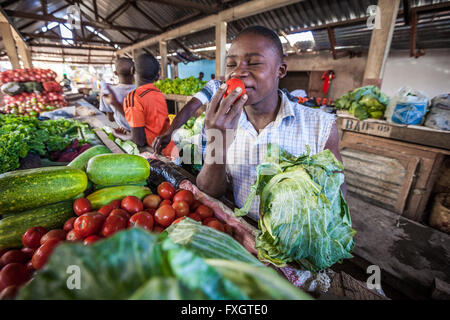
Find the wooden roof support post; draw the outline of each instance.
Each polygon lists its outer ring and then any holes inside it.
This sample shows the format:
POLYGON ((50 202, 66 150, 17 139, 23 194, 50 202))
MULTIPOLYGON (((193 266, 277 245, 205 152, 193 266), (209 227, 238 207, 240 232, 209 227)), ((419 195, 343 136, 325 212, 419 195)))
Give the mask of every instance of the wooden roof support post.
POLYGON ((24 68, 33 68, 32 64, 31 49, 29 49, 23 41, 18 41, 17 44, 18 52, 20 56, 23 63, 24 68))
POLYGON ((223 21, 216 22, 215 30, 216 46, 216 79, 221 80, 225 80, 226 54, 227 27, 227 22, 223 21))
POLYGON ((4 44, 8 57, 11 63, 13 69, 17 69, 20 68, 20 64, 18 54, 15 43, 13 35, 11 28, 11 25, 7 22, 0 22, 0 32, 2 36, 2 40, 4 44))
POLYGON ((332 53, 334 61, 335 60, 337 59, 336 46, 336 41, 335 37, 334 28, 332 28, 328 27, 327 29, 332 53))
POLYGON ((416 10, 413 9, 411 13, 410 30, 410 57, 415 57, 416 55, 416 45, 417 25, 417 14, 416 10))
POLYGON ((380 17, 376 17, 380 22, 380 28, 377 29, 376 22, 372 34, 368 56, 366 67, 364 75, 363 85, 376 85, 381 88, 381 84, 385 65, 389 52, 396 20, 399 8, 400 0, 379 0, 378 3, 380 17))
POLYGON ((159 41, 159 50, 161 58, 160 62, 161 68, 160 75, 160 79, 166 79, 167 77, 167 41, 159 41))

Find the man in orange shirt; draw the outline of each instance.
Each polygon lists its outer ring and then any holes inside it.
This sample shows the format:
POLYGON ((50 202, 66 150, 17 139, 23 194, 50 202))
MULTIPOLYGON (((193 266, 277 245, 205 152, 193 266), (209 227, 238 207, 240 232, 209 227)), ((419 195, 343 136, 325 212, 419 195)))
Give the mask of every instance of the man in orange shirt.
MULTIPOLYGON (((152 146, 153 140, 158 136, 165 133, 170 125, 170 121, 168 117, 168 111, 165 99, 163 95, 152 83, 158 79, 159 73, 159 63, 152 54, 143 54, 138 56, 135 62, 138 88, 128 93, 124 100, 123 107, 123 112, 127 121, 131 128, 132 140, 139 146, 147 145, 152 146)), ((166 156, 170 156, 172 151, 175 146, 172 141, 161 153, 166 156)), ((113 97, 111 97, 111 104, 117 108, 122 108, 122 105, 113 97)))

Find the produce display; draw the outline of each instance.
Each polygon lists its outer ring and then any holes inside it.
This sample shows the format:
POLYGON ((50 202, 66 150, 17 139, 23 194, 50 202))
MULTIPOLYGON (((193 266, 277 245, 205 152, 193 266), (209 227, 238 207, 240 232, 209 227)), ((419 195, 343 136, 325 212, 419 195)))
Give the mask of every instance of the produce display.
POLYGON ((315 271, 323 270, 344 259, 352 257, 351 253, 354 245, 353 237, 356 233, 351 227, 351 220, 347 204, 340 189, 344 181, 343 166, 328 149, 314 155, 307 153, 297 158, 275 145, 269 145, 265 161, 257 167, 257 180, 251 188, 249 196, 245 202, 243 208, 236 210, 236 215, 242 216, 247 214, 256 195, 260 196, 260 219, 258 225, 261 232, 256 237, 256 246, 259 260, 282 267, 291 262, 296 262, 308 270, 315 271))
POLYGON ((377 86, 365 86, 346 93, 335 101, 335 108, 339 110, 344 110, 350 113, 360 120, 364 120, 368 118, 372 118, 379 119, 383 118, 386 108, 389 103, 389 99, 388 96, 381 92, 377 86))
POLYGON ((50 111, 56 108, 67 106, 67 102, 62 93, 62 88, 55 80, 57 74, 49 69, 34 69, 22 69, 8 70, 0 73, 0 77, 1 89, 4 94, 3 101, 3 105, 0 109, 0 113, 17 114, 36 116, 45 111, 50 111))
POLYGON ((128 154, 130 154, 139 155, 140 153, 138 146, 132 141, 130 140, 126 140, 124 141, 119 138, 116 138, 113 133, 113 129, 111 127, 105 126, 102 129, 108 134, 108 138, 116 143, 122 150, 128 154))
POLYGON ((213 229, 202 226, 194 222, 186 220, 168 228, 167 232, 159 235, 147 232, 139 227, 120 232, 109 238, 87 246, 80 243, 64 243, 56 247, 49 260, 46 267, 38 272, 33 280, 18 291, 17 299, 128 299, 132 300, 165 299, 288 299, 303 300, 312 298, 296 288, 273 270, 261 264, 233 239, 213 229), (84 284, 78 290, 70 290, 66 284, 68 266, 80 266, 84 284), (186 238, 178 231, 182 228, 187 231, 194 228, 202 235, 201 239, 186 238), (202 251, 202 247, 207 248, 211 243, 225 256, 219 256, 212 250, 202 251))
POLYGON ((169 94, 189 95, 193 95, 198 92, 206 85, 207 81, 202 81, 192 76, 187 78, 183 79, 178 78, 174 79, 167 78, 154 82, 154 84, 162 93, 169 94))
POLYGON ((172 135, 172 139, 180 152, 180 157, 185 165, 190 167, 192 171, 197 173, 201 170, 203 161, 202 157, 201 148, 203 142, 202 139, 202 131, 204 123, 205 117, 205 113, 202 113, 198 118, 192 117, 180 128, 175 131, 172 135))
MULTIPOLYGON (((17 169, 20 165, 20 159, 26 157, 29 152, 37 153, 42 157, 50 158, 52 153, 64 150, 69 147, 77 138, 77 146, 92 142, 95 138, 95 134, 90 130, 88 125, 77 121, 60 119, 54 120, 39 121, 37 118, 26 116, 4 115, 0 114, 0 174, 17 169)), ((57 159, 59 155, 55 155, 52 159, 57 159)), ((71 160, 70 156, 62 160, 71 160)), ((72 157, 76 156, 76 153, 72 153, 72 157)), ((80 152, 81 148, 76 151, 80 152)))

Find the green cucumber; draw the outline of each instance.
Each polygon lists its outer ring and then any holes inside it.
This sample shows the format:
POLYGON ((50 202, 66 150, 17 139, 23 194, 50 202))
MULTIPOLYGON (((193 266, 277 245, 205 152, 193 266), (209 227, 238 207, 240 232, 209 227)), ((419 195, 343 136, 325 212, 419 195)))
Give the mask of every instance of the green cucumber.
MULTIPOLYGON (((134 186, 146 186, 148 185, 147 181, 142 181, 140 182, 128 184, 124 184, 120 186, 123 186, 129 185, 134 186)), ((111 187, 116 187, 114 186, 97 185, 94 185, 94 191, 100 190, 104 188, 111 187)))
POLYGON ((85 191, 87 186, 87 175, 81 170, 65 166, 53 167, 48 167, 14 171, 5 173, 0 175, 0 214, 20 212, 26 210, 39 207, 50 204, 72 199, 79 194, 85 191))
POLYGON ((52 229, 61 228, 68 219, 74 215, 72 201, 65 201, 29 210, 6 217, 0 220, 0 249, 20 247, 22 246, 21 239, 26 230, 32 227, 41 226, 48 230, 52 229))
POLYGON ((86 171, 89 178, 94 184, 108 186, 128 184, 141 182, 147 179, 150 174, 150 167, 149 163, 145 158, 136 155, 122 154, 103 154, 95 156, 89 160, 86 171))
POLYGON ((85 151, 79 155, 68 164, 68 166, 85 171, 88 161, 93 157, 97 155, 104 154, 108 154, 112 152, 105 146, 101 145, 97 145, 90 148, 85 151))
POLYGON ((141 186, 126 186, 107 187, 102 189, 94 192, 87 196, 87 198, 90 202, 93 209, 98 209, 103 206, 108 204, 114 200, 126 198, 124 197, 128 196, 135 196, 142 200, 145 196, 151 194, 151 190, 147 187, 141 186))

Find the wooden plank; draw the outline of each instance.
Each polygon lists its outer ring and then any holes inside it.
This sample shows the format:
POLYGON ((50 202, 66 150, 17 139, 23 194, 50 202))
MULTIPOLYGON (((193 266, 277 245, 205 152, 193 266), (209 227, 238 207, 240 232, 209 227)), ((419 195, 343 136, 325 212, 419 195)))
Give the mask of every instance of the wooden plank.
POLYGON ((227 29, 227 22, 223 21, 218 21, 215 27, 216 49, 216 78, 219 80, 225 80, 226 55, 226 51, 227 29))
POLYGON ((8 57, 13 69, 17 69, 20 68, 19 58, 18 55, 13 35, 10 24, 7 22, 0 22, 0 33, 1 33, 5 49, 6 49, 8 57))
POLYGON ((338 114, 336 122, 338 129, 350 131, 388 138, 427 146, 442 149, 440 152, 444 154, 450 155, 450 132, 448 131, 437 130, 421 126, 409 126, 390 123, 384 120, 368 119, 361 121, 354 117, 346 114, 338 114))
POLYGON ((376 17, 380 20, 381 28, 374 28, 372 32, 367 62, 363 79, 382 79, 384 68, 390 48, 394 29, 399 7, 400 0, 379 0, 378 3, 380 17, 376 17))
POLYGON ((184 103, 184 104, 188 102, 193 96, 180 95, 174 94, 164 94, 165 99, 170 100, 172 100, 177 102, 184 103))
POLYGON ((100 128, 95 128, 94 130, 97 135, 104 145, 108 147, 113 153, 125 153, 114 141, 110 140, 104 131, 100 128))
POLYGON ((118 54, 124 54, 125 52, 129 52, 135 49, 147 47, 157 43, 161 40, 169 40, 177 38, 216 26, 217 21, 224 21, 229 22, 268 11, 302 1, 304 0, 255 0, 253 1, 249 1, 231 8, 222 11, 217 14, 211 15, 187 24, 175 29, 167 31, 159 35, 118 50, 118 54))
POLYGON ((159 51, 161 58, 160 62, 161 66, 161 79, 166 79, 167 77, 167 41, 160 41, 159 44, 159 51))
POLYGON ((374 265, 378 265, 384 274, 385 272, 398 281, 391 281, 389 285, 413 298, 418 296, 429 297, 434 279, 438 278, 445 282, 450 283, 449 263, 450 259, 450 236, 432 228, 398 216, 394 213, 363 201, 354 194, 348 193, 347 199, 352 219, 353 227, 356 231, 354 254, 374 265))

